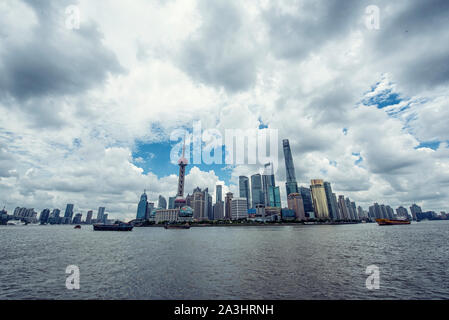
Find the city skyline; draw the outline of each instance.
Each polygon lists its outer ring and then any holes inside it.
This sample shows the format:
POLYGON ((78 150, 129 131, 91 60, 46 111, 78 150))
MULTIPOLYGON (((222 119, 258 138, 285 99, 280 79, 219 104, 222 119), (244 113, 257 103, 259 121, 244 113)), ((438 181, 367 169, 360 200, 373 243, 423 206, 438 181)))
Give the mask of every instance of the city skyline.
MULTIPOLYGON (((289 4, 256 2, 243 5, 232 1, 209 3, 197 0, 177 6, 162 2, 137 1, 127 5, 72 1, 80 13, 79 29, 66 27, 66 2, 48 3, 19 1, 8 2, 0 11, 3 49, 0 53, 0 145, 0 205, 10 212, 18 205, 39 210, 58 207, 64 211, 66 203, 77 204, 84 213, 103 204, 117 218, 129 219, 137 209, 136 201, 145 187, 151 202, 157 203, 159 194, 167 198, 176 194, 177 166, 167 164, 172 146, 170 135, 176 129, 183 128, 193 132, 192 122, 201 121, 203 129, 251 129, 260 133, 268 129, 278 130, 278 136, 289 138, 298 187, 308 187, 312 178, 330 181, 337 197, 342 194, 366 208, 375 200, 395 207, 416 202, 424 208, 440 212, 449 208, 449 138, 446 127, 449 78, 447 74, 448 32, 443 23, 448 5, 443 1, 376 1, 381 16, 379 29, 368 29, 365 23, 367 2, 347 0, 344 5, 320 3, 315 6, 303 6, 300 1, 289 4)), ((223 195, 230 191, 238 195, 238 176, 250 176, 263 169, 248 165, 227 166, 202 163, 187 168, 185 191, 200 186, 214 195, 216 184, 223 184, 223 195)), ((280 188, 282 207, 287 203, 285 162, 279 160, 275 182, 280 188)), ((282 142, 279 138, 278 157, 283 154, 282 142)))

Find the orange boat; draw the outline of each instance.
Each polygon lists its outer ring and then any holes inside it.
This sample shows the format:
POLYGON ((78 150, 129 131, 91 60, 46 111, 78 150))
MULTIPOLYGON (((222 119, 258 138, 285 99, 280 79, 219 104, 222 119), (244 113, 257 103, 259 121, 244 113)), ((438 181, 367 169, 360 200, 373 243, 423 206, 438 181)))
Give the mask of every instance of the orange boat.
POLYGON ((388 225, 399 225, 410 224, 410 221, 408 220, 389 219, 376 219, 376 223, 377 222, 379 226, 388 225))

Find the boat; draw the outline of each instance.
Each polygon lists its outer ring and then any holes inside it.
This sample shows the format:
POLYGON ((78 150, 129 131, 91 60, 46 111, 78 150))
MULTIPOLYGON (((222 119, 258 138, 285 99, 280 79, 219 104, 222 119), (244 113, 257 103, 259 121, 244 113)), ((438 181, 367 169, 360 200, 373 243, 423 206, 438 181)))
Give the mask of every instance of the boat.
POLYGON ((411 223, 409 220, 391 219, 376 219, 376 223, 377 222, 379 226, 390 225, 407 225, 411 223))
POLYGON ((190 229, 190 225, 187 223, 183 225, 175 224, 165 224, 164 227, 166 229, 190 229))
POLYGON ((76 229, 81 229, 81 225, 77 225, 73 228, 76 229))
POLYGON ((94 224, 93 226, 93 230, 96 231, 130 231, 134 228, 133 227, 131 224, 120 221, 115 221, 115 223, 113 224, 94 224))

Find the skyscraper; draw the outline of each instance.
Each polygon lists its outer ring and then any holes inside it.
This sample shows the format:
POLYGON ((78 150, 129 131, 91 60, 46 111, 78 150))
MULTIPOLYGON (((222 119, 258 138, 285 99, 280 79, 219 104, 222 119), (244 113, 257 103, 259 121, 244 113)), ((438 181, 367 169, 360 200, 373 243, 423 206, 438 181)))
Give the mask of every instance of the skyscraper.
POLYGON ((306 217, 310 217, 310 213, 312 213, 312 215, 314 211, 312 198, 311 196, 311 192, 309 188, 301 187, 300 188, 300 193, 303 200, 304 208, 306 215, 306 217))
POLYGON ((250 192, 249 181, 248 177, 244 176, 240 176, 239 179, 239 194, 241 198, 243 198, 247 199, 247 207, 250 208, 250 192))
POLYGON ((165 198, 161 195, 159 195, 158 202, 158 207, 160 208, 167 209, 167 202, 165 198))
POLYGON ((315 213, 316 218, 323 220, 329 219, 329 213, 325 190, 324 188, 324 184, 323 180, 319 179, 313 179, 310 186, 315 213))
POLYGON ((346 202, 344 197, 343 195, 339 195, 338 199, 338 203, 340 214, 340 219, 343 220, 349 220, 351 219, 349 214, 348 209, 346 206, 346 202))
POLYGON ((334 202, 332 189, 331 186, 330 182, 324 182, 324 186, 328 208, 329 214, 331 219, 333 220, 337 220, 338 218, 338 209, 337 204, 338 203, 334 202))
POLYGON ((50 214, 50 210, 49 209, 45 209, 41 212, 40 216, 39 221, 40 219, 40 224, 47 224, 49 219, 50 214))
POLYGON ((176 198, 177 197, 169 197, 169 200, 168 209, 173 209, 175 208, 174 203, 174 202, 176 198))
POLYGON ((230 220, 232 218, 231 211, 231 204, 233 196, 234 195, 230 192, 229 191, 226 195, 225 200, 225 219, 230 220))
POLYGON ((270 185, 269 187, 268 185, 268 201, 266 205, 266 206, 273 207, 281 208, 280 189, 278 186, 274 186, 270 185))
POLYGON ((396 209, 396 212, 399 217, 403 217, 409 219, 409 216, 408 211, 405 207, 401 206, 396 209))
POLYGON ((93 212, 94 211, 90 210, 87 213, 86 220, 86 224, 92 224, 92 220, 93 212))
POLYGON ((421 207, 416 204, 413 204, 410 208, 410 209, 412 216, 413 220, 417 220, 417 215, 421 213, 422 213, 422 211, 421 207))
POLYGON ((204 195, 205 195, 203 191, 198 187, 194 189, 193 194, 193 208, 192 206, 194 213, 193 218, 199 221, 204 219, 205 202, 204 195))
POLYGON ((188 161, 185 157, 185 140, 184 138, 184 142, 182 155, 178 161, 179 169, 178 185, 178 189, 175 201, 175 208, 180 208, 186 205, 186 201, 184 198, 184 193, 185 173, 185 169, 188 164, 188 161))
MULTIPOLYGON (((97 219, 97 223, 104 223, 105 219, 104 215, 105 209, 105 207, 100 207, 98 208, 97 219)), ((145 196, 146 198, 146 193, 145 196)))
POLYGON ((264 198, 262 184, 261 175, 259 174, 255 174, 251 176, 251 188, 252 204, 252 208, 256 208, 257 203, 258 204, 264 204, 264 198))
POLYGON ((262 180, 264 196, 264 203, 269 206, 270 200, 270 187, 275 187, 275 178, 273 170, 273 165, 272 163, 268 163, 264 165, 264 171, 262 176, 262 180))
POLYGON ((298 189, 292 155, 290 147, 289 141, 290 140, 287 139, 283 140, 283 148, 285 161, 286 173, 286 193, 287 197, 290 193, 298 193, 298 189))
MULTIPOLYGON (((143 191, 145 192, 141 195, 140 200, 138 204, 136 219, 145 219, 147 210, 147 199, 146 190, 143 191)), ((98 217, 97 215, 97 222, 99 222, 98 217)))
POLYGON ((301 195, 298 193, 292 193, 288 195, 287 200, 288 204, 288 208, 293 210, 295 212, 296 220, 301 221, 306 219, 303 202, 301 195))
POLYGON ((216 203, 224 201, 222 199, 222 185, 216 185, 216 203))
POLYGON ((72 204, 67 204, 64 216, 64 224, 70 224, 72 221, 74 205, 72 204))

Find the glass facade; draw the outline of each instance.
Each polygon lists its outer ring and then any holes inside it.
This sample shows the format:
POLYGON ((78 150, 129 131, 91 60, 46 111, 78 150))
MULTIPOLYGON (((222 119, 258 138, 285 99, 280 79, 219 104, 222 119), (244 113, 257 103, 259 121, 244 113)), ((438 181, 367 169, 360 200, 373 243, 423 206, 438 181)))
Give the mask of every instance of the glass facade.
POLYGON ((283 148, 285 161, 286 173, 286 192, 287 192, 286 196, 287 196, 292 193, 298 193, 298 189, 295 172, 292 155, 288 139, 284 139, 286 140, 283 140, 283 148))

